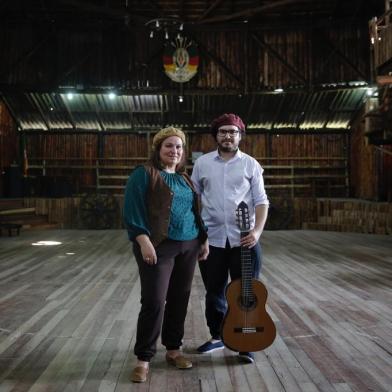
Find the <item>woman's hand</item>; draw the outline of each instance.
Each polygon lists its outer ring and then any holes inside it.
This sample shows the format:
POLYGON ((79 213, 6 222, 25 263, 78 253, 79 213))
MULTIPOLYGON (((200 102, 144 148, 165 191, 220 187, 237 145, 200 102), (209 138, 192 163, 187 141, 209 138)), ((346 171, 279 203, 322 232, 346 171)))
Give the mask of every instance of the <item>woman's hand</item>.
POLYGON ((143 259, 147 264, 152 265, 156 264, 157 262, 157 257, 155 249, 150 239, 147 235, 143 234, 136 237, 136 240, 140 246, 141 252, 143 259))
POLYGON ((208 239, 202 244, 201 245, 199 251, 198 260, 206 260, 209 254, 209 244, 208 239))

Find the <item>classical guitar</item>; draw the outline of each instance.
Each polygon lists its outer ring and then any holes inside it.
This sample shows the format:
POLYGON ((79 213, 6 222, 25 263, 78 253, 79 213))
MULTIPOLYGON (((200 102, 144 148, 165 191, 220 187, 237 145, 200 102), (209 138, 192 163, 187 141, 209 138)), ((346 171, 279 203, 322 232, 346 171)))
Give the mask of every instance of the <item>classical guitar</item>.
MULTIPOLYGON (((247 352, 261 351, 272 344, 276 335, 276 328, 271 318, 265 308, 268 293, 267 290, 262 282, 253 278, 253 269, 250 249, 246 247, 241 247, 241 269, 242 275, 241 279, 231 281, 226 290, 226 297, 228 304, 228 310, 223 321, 221 337, 224 343, 228 348, 234 351, 247 352)), ((246 236, 250 230, 249 213, 247 203, 241 202, 236 211, 238 224, 241 232, 241 237, 246 236)))

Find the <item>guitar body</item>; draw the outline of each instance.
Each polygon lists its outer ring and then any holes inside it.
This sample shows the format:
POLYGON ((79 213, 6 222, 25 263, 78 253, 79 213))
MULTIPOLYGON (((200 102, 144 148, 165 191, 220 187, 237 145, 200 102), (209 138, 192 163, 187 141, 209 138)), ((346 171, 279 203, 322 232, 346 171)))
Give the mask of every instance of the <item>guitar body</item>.
POLYGON ((276 328, 271 318, 265 308, 268 293, 263 283, 256 279, 251 279, 251 283, 254 299, 250 305, 244 306, 241 299, 242 288, 241 279, 232 281, 227 287, 226 292, 226 297, 228 304, 228 310, 223 321, 221 336, 224 343, 230 350, 241 352, 249 352, 260 351, 266 348, 272 344, 276 335, 276 328))

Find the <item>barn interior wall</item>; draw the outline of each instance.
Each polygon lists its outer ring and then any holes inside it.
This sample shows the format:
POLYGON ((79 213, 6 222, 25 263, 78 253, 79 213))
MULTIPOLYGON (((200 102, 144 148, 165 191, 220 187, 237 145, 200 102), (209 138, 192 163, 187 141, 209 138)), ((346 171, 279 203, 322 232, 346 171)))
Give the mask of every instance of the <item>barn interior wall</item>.
MULTIPOLYGON (((23 136, 25 141, 29 173, 34 178, 51 177, 72 184, 73 193, 105 187, 103 179, 113 179, 112 183, 106 181, 107 189, 115 189, 118 194, 124 186, 126 178, 134 167, 148 159, 153 132, 136 133, 91 133, 87 134, 73 133, 39 133, 25 132, 23 136)), ((285 134, 277 135, 253 133, 249 131, 244 137, 241 143, 241 149, 257 159, 264 168, 265 181, 271 195, 276 196, 344 196, 347 152, 347 136, 343 134, 330 135, 324 134, 301 134, 293 135, 285 134)), ((206 133, 187 132, 187 145, 186 149, 188 169, 191 170, 193 153, 206 153, 216 148, 215 142, 212 136, 206 133)))
MULTIPOLYGON (((341 25, 333 29, 304 27, 294 29, 266 30, 251 30, 241 29, 229 31, 210 30, 187 33, 189 38, 197 44, 200 58, 199 72, 184 88, 233 89, 244 91, 301 85, 305 86, 322 83, 332 83, 364 79, 369 73, 369 63, 368 31, 366 27, 341 25)), ((162 56, 165 42, 159 39, 150 39, 147 30, 123 30, 122 26, 83 31, 77 28, 70 30, 59 27, 48 35, 45 27, 25 26, 3 26, 7 38, 0 42, 1 53, 7 53, 0 65, 0 82, 6 85, 24 86, 51 90, 64 86, 74 86, 83 89, 115 86, 122 89, 156 88, 178 90, 178 85, 170 80, 163 72, 162 56)))
POLYGON ((16 163, 19 159, 19 150, 17 132, 17 128, 15 123, 5 104, 0 100, 0 175, 0 197, 6 194, 7 171, 14 162, 16 163))
POLYGON ((351 133, 349 161, 350 169, 350 194, 352 197, 375 201, 383 201, 392 202, 392 145, 388 144, 380 145, 371 143, 371 131, 372 127, 371 116, 370 119, 367 113, 365 116, 366 106, 361 110, 353 124, 351 133))

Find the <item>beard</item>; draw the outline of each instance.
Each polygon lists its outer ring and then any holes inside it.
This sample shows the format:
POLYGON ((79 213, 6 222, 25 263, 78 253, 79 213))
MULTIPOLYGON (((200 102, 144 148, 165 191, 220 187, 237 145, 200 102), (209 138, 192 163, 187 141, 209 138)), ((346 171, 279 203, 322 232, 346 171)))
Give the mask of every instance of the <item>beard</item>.
POLYGON ((223 146, 219 146, 219 151, 224 152, 234 152, 238 150, 238 146, 229 146, 227 147, 223 146))
POLYGON ((224 145, 224 141, 222 144, 221 142, 218 146, 219 151, 226 152, 236 152, 238 149, 238 144, 224 145))

